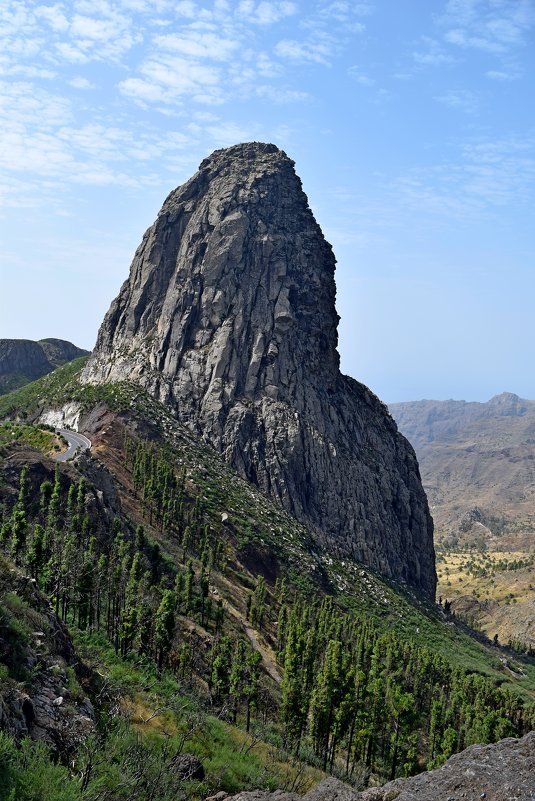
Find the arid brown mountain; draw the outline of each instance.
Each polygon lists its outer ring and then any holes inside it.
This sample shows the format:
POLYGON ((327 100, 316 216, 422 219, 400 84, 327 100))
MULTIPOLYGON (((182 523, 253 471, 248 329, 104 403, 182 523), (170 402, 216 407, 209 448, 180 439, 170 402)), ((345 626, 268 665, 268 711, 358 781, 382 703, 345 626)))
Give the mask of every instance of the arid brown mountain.
POLYGON ((340 373, 337 348, 337 314, 335 309, 334 256, 313 216, 292 161, 272 144, 249 143, 218 151, 203 161, 194 177, 170 194, 135 254, 129 276, 101 325, 95 351, 82 376, 86 384, 134 380, 174 410, 179 420, 204 437, 240 473, 282 503, 297 518, 312 525, 336 555, 351 555, 385 575, 410 584, 429 597, 434 597, 436 579, 431 520, 414 453, 379 400, 366 387, 340 373))
POLYGON ((534 585, 535 525, 535 402, 522 399, 512 393, 503 393, 484 403, 457 401, 423 401, 391 405, 390 409, 400 428, 415 447, 435 523, 436 537, 440 552, 438 593, 452 601, 454 612, 492 637, 497 636, 500 642, 512 642, 523 648, 535 647, 535 589, 534 585))
POLYGON ((423 401, 393 404, 390 410, 400 429, 414 446, 439 536, 482 536, 490 545, 524 549, 535 542, 535 401, 524 400, 511 393, 503 393, 484 403, 457 401, 423 401))
POLYGON ((70 342, 59 339, 49 338, 38 341, 19 339, 0 339, 0 394, 4 394, 39 378, 65 363, 81 356, 88 355, 88 351, 78 348, 70 342))

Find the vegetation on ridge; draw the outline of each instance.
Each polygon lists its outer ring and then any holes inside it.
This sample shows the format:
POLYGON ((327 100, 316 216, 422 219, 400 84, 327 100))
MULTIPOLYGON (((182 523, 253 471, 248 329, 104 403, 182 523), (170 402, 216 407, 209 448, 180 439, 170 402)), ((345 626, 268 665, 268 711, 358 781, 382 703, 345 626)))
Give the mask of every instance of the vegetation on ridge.
MULTIPOLYGON (((251 787, 306 787, 325 770, 355 783, 410 774, 443 762, 451 753, 473 742, 493 741, 507 734, 520 734, 535 725, 533 701, 535 670, 529 660, 501 665, 498 650, 477 643, 439 609, 400 590, 359 565, 314 548, 309 532, 264 495, 232 472, 213 451, 178 425, 162 406, 133 385, 81 388, 72 377, 51 375, 26 392, 26 414, 43 407, 49 390, 60 404, 75 400, 87 409, 102 401, 107 424, 95 435, 86 478, 74 467, 58 468, 44 479, 29 467, 21 469, 17 491, 6 492, 1 535, 5 552, 34 578, 73 633, 79 651, 115 688, 115 695, 98 704, 100 738, 94 752, 97 763, 113 753, 115 769, 128 777, 122 786, 97 768, 88 784, 72 778, 73 799, 120 799, 149 780, 169 766, 177 732, 202 719, 199 732, 180 738, 181 750, 200 756, 207 772, 205 780, 187 785, 181 780, 159 788, 151 798, 167 798, 166 793, 197 797, 222 788, 228 791, 251 787), (124 512, 97 506, 90 476, 102 468, 99 461, 108 466, 124 512), (148 772, 142 775, 127 772, 141 753, 148 772)), ((30 759, 6 745, 16 788, 18 759, 30 759)), ((81 776, 84 756, 80 751, 73 763, 81 776)))
POLYGON ((272 642, 282 681, 280 702, 276 686, 258 672, 262 657, 237 628, 220 593, 220 576, 236 580, 235 553, 260 543, 250 521, 214 524, 214 499, 174 465, 168 453, 127 435, 124 445, 125 463, 146 522, 146 527, 116 517, 105 532, 95 530, 86 510, 87 480, 65 484, 57 467, 54 480, 41 482, 37 493, 31 487, 27 469, 22 469, 16 503, 6 512, 1 538, 10 555, 33 576, 51 600, 57 614, 78 631, 105 635, 120 660, 150 659, 156 671, 166 669, 182 684, 248 729, 268 720, 286 753, 350 779, 371 773, 387 777, 412 774, 426 764, 439 764, 452 752, 474 741, 492 741, 506 734, 522 733, 533 724, 534 709, 509 690, 503 689, 482 676, 467 675, 430 650, 384 630, 371 619, 348 614, 330 598, 315 605, 292 580, 291 572, 269 587, 261 576, 250 588, 247 610, 248 625, 267 643, 272 642), (157 533, 175 555, 172 561, 146 531, 157 533), (188 630, 188 620, 194 621, 194 630, 188 630), (236 530, 247 524, 245 535, 236 530))

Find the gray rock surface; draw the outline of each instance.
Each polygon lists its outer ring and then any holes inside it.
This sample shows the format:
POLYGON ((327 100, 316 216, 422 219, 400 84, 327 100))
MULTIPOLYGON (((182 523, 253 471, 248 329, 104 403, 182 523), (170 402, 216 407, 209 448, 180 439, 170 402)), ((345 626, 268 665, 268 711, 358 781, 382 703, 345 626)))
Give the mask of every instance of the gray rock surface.
POLYGON ((135 380, 174 410, 179 419, 210 442, 241 474, 281 502, 296 518, 314 526, 321 541, 339 556, 350 555, 387 576, 409 583, 431 598, 436 584, 431 521, 414 451, 397 429, 385 406, 364 385, 340 374, 337 347, 337 314, 335 308, 334 255, 313 216, 291 160, 272 144, 249 143, 218 151, 204 161, 193 178, 168 196, 155 222, 146 233, 132 263, 130 275, 107 314, 99 332, 96 348, 81 379, 89 383, 135 380))
POLYGON ((88 355, 88 351, 79 348, 67 341, 51 338, 38 341, 19 339, 0 339, 0 395, 43 376, 65 363, 81 356, 88 355))
MULTIPOLYGON (((381 787, 359 792, 334 778, 325 779, 304 796, 304 801, 510 801, 532 801, 535 797, 535 731, 520 740, 509 738, 492 745, 475 745, 452 757, 441 768, 406 779, 398 779, 381 787)), ((303 801, 296 793, 286 794, 256 791, 240 793, 227 801, 303 801)))
MULTIPOLYGON (((437 801, 476 801, 481 798, 487 801, 532 801, 535 796, 535 731, 520 740, 509 738, 492 745, 475 745, 452 757, 439 769, 408 779, 398 779, 378 789, 371 789, 356 795, 355 801, 437 801)), ((310 801, 322 801, 319 797, 310 801)))
POLYGON ((53 612, 49 604, 37 589, 34 580, 21 574, 1 558, 0 563, 0 665, 9 669, 8 676, 0 679, 0 730, 6 731, 19 741, 26 737, 45 742, 63 756, 75 750, 80 743, 95 730, 95 714, 91 702, 74 682, 77 673, 81 668, 66 627, 53 612), (30 619, 39 626, 14 648, 9 632, 10 613, 5 593, 17 597, 22 610, 18 613, 23 617, 21 624, 22 631, 30 619))
POLYGON ((190 781, 203 781, 205 777, 205 773, 203 765, 199 758, 191 754, 179 754, 172 759, 169 765, 169 769, 182 779, 190 781))

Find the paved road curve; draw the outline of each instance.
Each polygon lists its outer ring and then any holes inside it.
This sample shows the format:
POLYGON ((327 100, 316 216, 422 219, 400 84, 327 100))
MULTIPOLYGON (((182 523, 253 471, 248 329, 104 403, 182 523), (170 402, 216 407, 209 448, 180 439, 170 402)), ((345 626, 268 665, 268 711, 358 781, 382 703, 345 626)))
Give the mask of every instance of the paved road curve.
POLYGON ((58 433, 64 437, 69 444, 69 449, 56 457, 56 461, 64 462, 74 457, 78 451, 89 449, 91 446, 91 441, 85 436, 75 432, 67 430, 58 430, 58 433))

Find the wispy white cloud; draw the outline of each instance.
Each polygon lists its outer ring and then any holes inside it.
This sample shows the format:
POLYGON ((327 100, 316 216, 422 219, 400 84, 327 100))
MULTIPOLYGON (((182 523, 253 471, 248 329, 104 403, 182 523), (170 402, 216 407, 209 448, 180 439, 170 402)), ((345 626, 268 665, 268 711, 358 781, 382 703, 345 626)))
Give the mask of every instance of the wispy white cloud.
POLYGON ((361 33, 365 30, 366 26, 362 19, 367 17, 373 13, 375 7, 370 3, 360 3, 350 2, 346 0, 323 0, 318 6, 314 14, 310 19, 306 21, 305 25, 311 27, 322 25, 332 25, 337 23, 343 26, 345 30, 355 33, 361 33))
POLYGON ((94 84, 86 78, 81 76, 77 76, 68 81, 69 85, 77 89, 84 90, 95 89, 95 84, 94 84))
POLYGON ((320 0, 308 14, 301 20, 301 26, 308 34, 302 39, 293 38, 280 40, 275 47, 274 51, 277 56, 292 63, 331 65, 334 59, 347 47, 348 43, 355 34, 361 34, 367 29, 362 19, 373 12, 371 3, 354 3, 343 0, 320 0))
MULTIPOLYGON (((259 95, 259 88, 269 78, 269 86, 285 77, 288 60, 303 58, 310 63, 320 61, 325 64, 331 51, 331 43, 323 33, 315 37, 314 48, 308 51, 306 43, 282 44, 272 50, 257 47, 258 31, 269 27, 274 28, 285 19, 299 13, 298 5, 293 2, 257 2, 245 0, 235 3, 219 0, 210 4, 184 0, 173 7, 181 22, 167 31, 151 31, 146 37, 143 47, 143 57, 118 84, 119 92, 145 107, 151 106, 161 111, 182 108, 186 102, 216 106, 236 98, 244 99, 259 95)), ((271 102, 302 102, 304 93, 291 86, 287 78, 279 93, 263 88, 263 96, 271 102)))
POLYGON ((275 47, 275 51, 276 55, 291 62, 300 63, 315 63, 329 66, 337 43, 329 36, 323 35, 307 41, 287 40, 281 40, 275 47))
POLYGON ((225 100, 221 90, 222 74, 217 66, 171 54, 161 53, 146 59, 140 69, 141 78, 129 78, 119 83, 119 89, 123 94, 143 103, 154 102, 168 104, 180 102, 187 98, 191 98, 200 103, 219 104, 225 100))
POLYGON ((186 57, 219 61, 227 61, 233 58, 240 45, 239 40, 222 37, 210 32, 196 32, 195 36, 184 34, 168 34, 154 37, 154 43, 155 47, 166 51, 180 54, 186 57))
POLYGON ((449 90, 443 94, 434 97, 434 100, 451 108, 460 110, 470 114, 476 113, 480 105, 480 97, 478 93, 465 89, 449 90))
POLYGON ((58 4, 50 6, 39 6, 35 11, 36 18, 46 21, 54 32, 66 32, 69 28, 69 21, 64 12, 62 5, 58 4))
POLYGON ((423 214, 442 215, 446 220, 452 216, 462 218, 477 217, 513 203, 517 206, 522 203, 532 202, 535 195, 535 142, 533 138, 509 137, 511 138, 466 143, 451 164, 440 164, 424 169, 415 169, 398 178, 393 188, 404 205, 423 214))
POLYGON ((21 76, 25 78, 34 78, 48 80, 52 80, 57 77, 58 73, 56 71, 42 67, 21 64, 3 63, 4 60, 0 56, 0 71, 5 76, 9 75, 14 76, 21 76))
POLYGON ((252 0, 241 0, 238 5, 236 12, 236 16, 247 22, 258 25, 271 25, 278 22, 285 17, 291 16, 297 12, 298 8, 296 3, 292 2, 261 2, 257 3, 252 0))
POLYGON ((272 25, 287 17, 294 15, 299 11, 297 3, 284 0, 280 2, 268 2, 264 0, 260 2, 254 2, 254 0, 239 0, 239 2, 227 2, 227 0, 216 0, 211 8, 207 8, 205 4, 198 3, 191 0, 182 0, 173 6, 177 14, 191 21, 209 21, 234 18, 239 22, 262 26, 272 25))
POLYGON ((421 49, 414 50, 412 55, 415 63, 419 65, 424 65, 437 66, 449 63, 454 63, 456 59, 448 52, 442 44, 435 39, 424 35, 421 39, 421 49))
POLYGON ((287 87, 267 85, 259 85, 256 90, 256 94, 260 97, 265 98, 276 104, 300 103, 312 101, 312 97, 309 93, 287 87))
POLYGON ((365 97, 367 102, 371 104, 378 105, 392 98, 391 91, 379 85, 378 80, 363 72, 356 64, 347 70, 349 77, 359 86, 367 91, 365 97))
POLYGON ((4 84, 0 84, 0 171, 3 175, 3 202, 15 205, 32 205, 31 195, 45 203, 59 180, 63 188, 76 184, 136 187, 156 182, 151 165, 158 161, 164 163, 170 157, 191 145, 191 136, 178 132, 162 132, 154 128, 139 126, 133 131, 118 126, 107 120, 83 124, 78 123, 68 100, 26 83, 4 84))
POLYGON ((246 126, 228 121, 216 125, 208 126, 207 131, 215 145, 218 147, 226 147, 241 141, 248 141, 257 138, 262 126, 253 123, 246 126))
POLYGON ((90 3, 80 0, 50 5, 39 5, 31 0, 4 0, 3 7, 0 11, 0 32, 3 54, 19 61, 23 58, 39 58, 46 64, 57 66, 63 62, 86 63, 90 61, 116 61, 126 54, 141 38, 131 14, 125 13, 120 2, 112 4, 100 0, 90 3))
MULTIPOLYGON (((363 29, 362 19, 373 10, 369 2, 352 3, 341 0, 320 0, 311 8, 289 0, 204 0, 113 0, 57 0, 48 4, 39 0, 4 0, 5 6, 0 11, 0 30, 5 42, 0 62, 3 73, 38 78, 52 77, 65 65, 90 66, 92 62, 103 62, 115 66, 119 72, 116 86, 121 96, 147 109, 151 107, 165 114, 180 112, 186 102, 216 106, 238 97, 242 99, 260 95, 274 103, 302 102, 308 94, 292 85, 291 66, 295 63, 329 65, 342 48, 349 31, 363 29), (299 19, 293 29, 307 31, 303 39, 283 37, 270 46, 257 47, 259 37, 292 17, 299 19), (279 91, 271 90, 278 82, 282 84, 279 91)), ((89 75, 69 78, 65 82, 77 90, 94 87, 89 75)))
POLYGON ((348 73, 353 80, 360 85, 366 87, 371 87, 376 84, 376 80, 372 78, 368 75, 362 72, 358 66, 353 66, 349 68, 348 73))
POLYGON ((282 75, 284 71, 281 65, 270 57, 268 53, 264 52, 260 52, 256 58, 256 68, 259 75, 263 78, 276 78, 282 75))
POLYGON ((448 0, 445 13, 440 20, 445 29, 445 40, 449 43, 464 49, 471 48, 499 55, 506 53, 525 44, 527 35, 535 24, 535 8, 531 0, 448 0))
POLYGON ((520 70, 513 68, 510 69, 490 70, 485 73, 485 76, 493 80, 501 82, 507 82, 512 81, 518 79, 521 75, 520 70))

